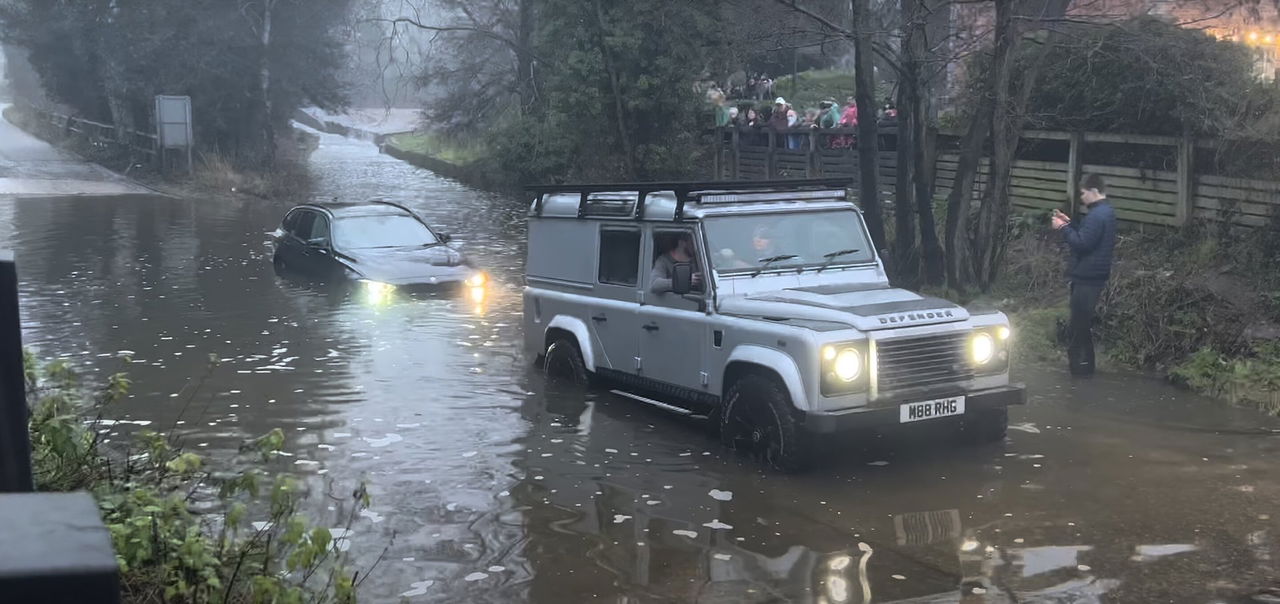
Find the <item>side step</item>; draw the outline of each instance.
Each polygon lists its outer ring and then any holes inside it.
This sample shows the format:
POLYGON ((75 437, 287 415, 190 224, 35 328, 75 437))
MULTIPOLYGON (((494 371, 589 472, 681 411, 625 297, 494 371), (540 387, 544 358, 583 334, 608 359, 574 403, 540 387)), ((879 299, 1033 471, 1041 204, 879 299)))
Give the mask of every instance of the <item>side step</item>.
POLYGON ((610 391, 613 394, 634 400, 674 413, 684 416, 699 419, 706 419, 706 416, 695 414, 692 410, 667 403, 618 389, 614 389, 610 391))

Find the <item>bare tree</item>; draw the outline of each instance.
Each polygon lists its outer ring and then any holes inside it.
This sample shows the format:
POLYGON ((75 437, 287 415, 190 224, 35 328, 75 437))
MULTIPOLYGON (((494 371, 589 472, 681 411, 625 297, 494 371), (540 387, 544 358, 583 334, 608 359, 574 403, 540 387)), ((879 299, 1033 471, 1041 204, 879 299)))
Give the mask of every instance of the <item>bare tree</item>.
POLYGON ((1017 78, 1018 88, 1014 90, 1012 73, 1015 53, 1026 32, 1040 29, 1037 40, 1042 44, 1047 41, 1048 32, 1042 30, 1046 22, 1064 18, 1069 0, 996 0, 995 49, 990 73, 993 105, 991 120, 992 151, 989 182, 980 206, 971 249, 976 284, 984 291, 988 291, 995 282, 1007 248, 1012 168, 1023 125, 1027 102, 1038 76, 1040 61, 1033 58, 1017 78))

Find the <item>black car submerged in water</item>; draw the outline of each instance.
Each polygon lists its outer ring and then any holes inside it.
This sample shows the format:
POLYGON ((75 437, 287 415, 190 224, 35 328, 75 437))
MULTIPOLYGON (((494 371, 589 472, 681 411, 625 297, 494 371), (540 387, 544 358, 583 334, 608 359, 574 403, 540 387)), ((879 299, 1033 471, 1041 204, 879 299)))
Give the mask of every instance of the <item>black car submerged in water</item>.
POLYGON ((463 286, 476 288, 484 286, 486 278, 465 255, 449 246, 449 235, 434 231, 413 212, 397 204, 381 201, 361 202, 328 202, 304 204, 289 210, 279 228, 271 234, 275 243, 273 263, 277 270, 291 272, 314 280, 358 282, 374 298, 386 298, 393 290, 428 291, 463 286))

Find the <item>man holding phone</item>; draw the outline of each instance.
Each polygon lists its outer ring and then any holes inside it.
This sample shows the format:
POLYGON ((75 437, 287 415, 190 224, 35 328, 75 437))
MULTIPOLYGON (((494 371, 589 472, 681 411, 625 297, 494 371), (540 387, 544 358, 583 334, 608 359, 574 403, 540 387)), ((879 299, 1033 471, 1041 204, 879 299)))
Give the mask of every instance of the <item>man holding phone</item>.
POLYGON ((1071 252, 1067 274, 1070 284, 1070 327, 1068 351, 1069 367, 1072 375, 1086 376, 1094 373, 1095 361, 1091 327, 1098 300, 1110 276, 1116 235, 1116 217, 1113 209, 1107 200, 1104 181, 1100 175, 1090 173, 1082 180, 1080 196, 1088 211, 1079 221, 1075 221, 1055 208, 1051 221, 1053 228, 1061 233, 1071 252))

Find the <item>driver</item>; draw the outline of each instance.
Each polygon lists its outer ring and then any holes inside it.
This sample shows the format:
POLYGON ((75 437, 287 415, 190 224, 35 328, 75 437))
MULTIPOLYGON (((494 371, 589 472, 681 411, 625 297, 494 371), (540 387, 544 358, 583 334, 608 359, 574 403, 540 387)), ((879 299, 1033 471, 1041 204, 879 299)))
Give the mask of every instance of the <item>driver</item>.
POLYGON ((674 273, 674 268, 677 263, 695 263, 695 271, 692 275, 691 284, 694 291, 702 291, 702 273, 696 271, 696 259, 692 237, 691 233, 684 233, 670 241, 669 249, 658 257, 654 263, 650 280, 650 292, 658 294, 667 293, 673 291, 672 277, 674 273))
POLYGON ((777 255, 772 227, 767 224, 759 224, 752 230, 751 251, 752 257, 748 260, 736 257, 732 249, 727 248, 721 251, 721 255, 730 263, 730 268, 738 269, 755 267, 759 264, 759 260, 777 255))

